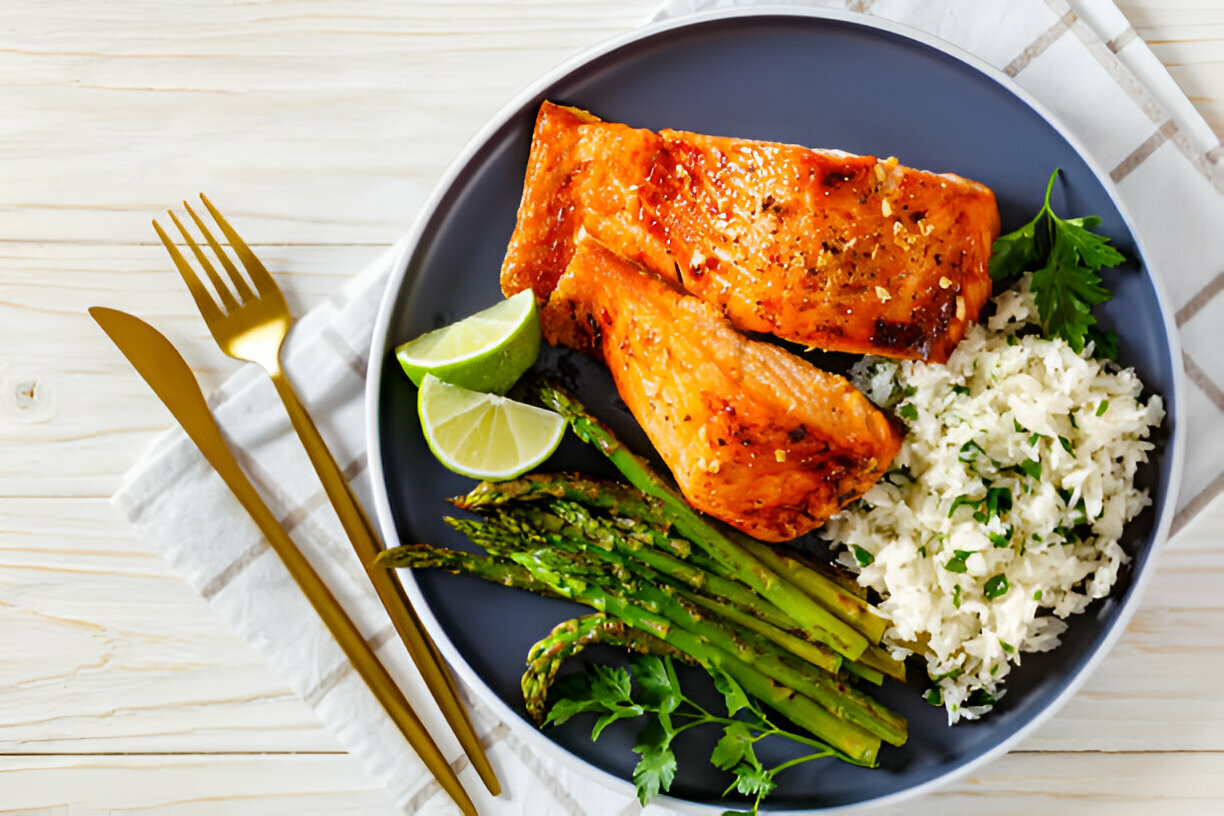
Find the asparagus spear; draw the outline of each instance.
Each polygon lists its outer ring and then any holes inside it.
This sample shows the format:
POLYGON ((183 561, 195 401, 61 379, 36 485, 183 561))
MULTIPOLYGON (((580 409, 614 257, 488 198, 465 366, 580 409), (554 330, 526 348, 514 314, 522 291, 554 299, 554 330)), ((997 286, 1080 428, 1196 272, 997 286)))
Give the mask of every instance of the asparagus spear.
POLYGON ((580 652, 589 645, 604 644, 642 653, 673 657, 689 663, 696 661, 659 638, 628 626, 621 621, 599 612, 560 623, 543 639, 529 648, 527 667, 521 682, 526 708, 537 723, 542 723, 545 715, 547 693, 562 663, 580 652))
POLYGON ((464 524, 464 532, 492 552, 503 553, 542 575, 581 575, 583 587, 597 587, 608 595, 622 597, 688 631, 714 647, 732 655, 823 706, 830 713, 893 745, 904 744, 907 735, 904 719, 853 688, 841 683, 827 671, 804 669, 784 657, 773 642, 714 617, 704 617, 668 587, 635 574, 632 565, 615 552, 594 548, 584 549, 556 523, 564 521, 529 507, 520 517, 501 511, 496 514, 496 523, 464 524), (616 568, 613 572, 591 568, 590 557, 616 568))
POLYGON ((595 446, 617 467, 630 483, 646 494, 659 500, 663 516, 685 537, 699 546, 727 570, 788 614, 806 631, 823 630, 835 641, 834 649, 854 661, 869 645, 869 640, 816 602, 803 591, 730 540, 691 509, 678 492, 653 471, 645 461, 628 450, 608 428, 587 412, 579 402, 554 385, 542 381, 535 389, 543 404, 564 416, 578 437, 595 446))
MULTIPOLYGON (((633 555, 668 576, 709 594, 721 597, 785 632, 815 643, 793 619, 743 584, 721 574, 726 571, 721 564, 699 553, 687 552, 688 542, 666 535, 655 523, 659 518, 638 519, 630 515, 644 506, 643 514, 649 515, 656 507, 653 500, 630 486, 566 474, 534 474, 510 482, 481 483, 470 494, 450 500, 457 506, 480 511, 514 502, 566 497, 564 504, 552 503, 553 509, 564 516, 561 506, 584 506, 605 509, 614 515, 607 519, 597 519, 626 532, 632 544, 654 543, 656 550, 644 546, 634 550, 633 555)), ((881 674, 905 682, 905 664, 893 658, 880 646, 870 645, 855 663, 846 663, 845 668, 874 683, 881 682, 881 674)), ((800 554, 786 555, 797 573, 810 570, 820 573, 845 591, 861 598, 866 594, 848 575, 821 563, 809 561, 800 554)))
POLYGON ((522 589, 550 597, 560 597, 549 584, 536 579, 522 566, 513 562, 487 556, 475 555, 461 551, 421 544, 409 544, 386 549, 376 556, 375 563, 386 568, 435 568, 454 574, 472 575, 494 583, 522 589))
POLYGON ((888 625, 887 620, 875 613, 867 602, 856 594, 849 593, 836 583, 823 575, 807 568, 797 560, 765 544, 745 538, 739 542, 746 550, 772 569, 789 576, 790 580, 840 618, 852 626, 872 643, 879 643, 888 625))
POLYGON ((616 481, 588 478, 578 474, 558 473, 533 473, 510 481, 494 482, 481 482, 466 495, 450 500, 454 505, 466 509, 477 510, 481 507, 542 499, 562 499, 605 510, 615 515, 631 517, 664 529, 670 526, 663 512, 660 502, 635 488, 616 481))
MULTIPOLYGON (((862 729, 831 714, 817 703, 764 674, 753 666, 683 629, 672 625, 666 618, 592 584, 577 573, 592 574, 590 569, 556 571, 554 553, 518 552, 518 563, 509 568, 498 558, 417 544, 392 548, 378 558, 376 562, 387 566, 432 567, 478 576, 492 581, 535 591, 545 585, 548 594, 571 599, 616 617, 646 635, 654 637, 686 654, 705 668, 715 667, 727 672, 751 694, 832 746, 842 758, 855 764, 874 765, 880 740, 862 729)), ((504 531, 500 537, 489 527, 474 521, 450 519, 450 523, 475 541, 496 551, 505 542, 521 548, 522 544, 504 531)))
MULTIPOLYGON (((702 606, 764 636, 787 651, 828 672, 835 673, 841 666, 841 656, 825 645, 804 640, 772 623, 735 608, 736 602, 747 610, 755 610, 763 606, 774 607, 742 585, 710 574, 648 547, 635 547, 623 531, 602 523, 583 508, 572 503, 557 501, 550 505, 556 516, 531 508, 518 509, 517 513, 538 526, 554 528, 557 533, 578 536, 612 551, 603 553, 602 557, 647 580, 658 583, 665 575, 705 594, 689 593, 685 596, 702 606), (559 519, 568 525, 564 528, 557 528, 549 519, 559 519)), ((786 627, 794 624, 778 611, 773 617, 782 621, 786 627)), ((517 514, 507 508, 502 512, 517 514)))

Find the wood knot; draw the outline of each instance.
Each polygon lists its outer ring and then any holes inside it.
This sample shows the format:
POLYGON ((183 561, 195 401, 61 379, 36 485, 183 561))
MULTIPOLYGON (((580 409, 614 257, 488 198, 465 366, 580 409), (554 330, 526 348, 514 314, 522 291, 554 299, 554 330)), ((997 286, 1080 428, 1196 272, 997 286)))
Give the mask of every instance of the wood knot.
POLYGON ((45 374, 26 367, 12 367, 0 370, 0 417, 11 422, 22 424, 36 423, 49 421, 55 413, 54 398, 51 380, 45 374))

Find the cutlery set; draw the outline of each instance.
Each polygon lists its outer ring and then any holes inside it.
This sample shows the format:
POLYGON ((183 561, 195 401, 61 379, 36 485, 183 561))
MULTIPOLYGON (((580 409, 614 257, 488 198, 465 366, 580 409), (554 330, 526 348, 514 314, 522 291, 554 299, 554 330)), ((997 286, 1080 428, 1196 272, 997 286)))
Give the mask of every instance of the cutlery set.
MULTIPOLYGON (((202 194, 200 199, 246 274, 245 278, 201 216, 185 201, 184 208, 225 273, 224 279, 202 246, 172 211, 170 217, 215 292, 214 296, 179 248, 155 220, 152 224, 187 286, 209 330, 223 352, 236 359, 256 363, 267 371, 332 505, 381 602, 429 690, 482 781, 495 797, 501 787, 457 692, 455 682, 393 572, 374 565, 374 558, 382 548, 379 537, 280 364, 281 348, 293 322, 281 290, 258 258, 212 203, 202 194)), ((90 314, 149 385, 251 517, 380 704, 447 793, 467 815, 477 811, 449 763, 367 641, 256 490, 227 445, 191 369, 167 338, 137 317, 106 307, 91 307, 90 314)))

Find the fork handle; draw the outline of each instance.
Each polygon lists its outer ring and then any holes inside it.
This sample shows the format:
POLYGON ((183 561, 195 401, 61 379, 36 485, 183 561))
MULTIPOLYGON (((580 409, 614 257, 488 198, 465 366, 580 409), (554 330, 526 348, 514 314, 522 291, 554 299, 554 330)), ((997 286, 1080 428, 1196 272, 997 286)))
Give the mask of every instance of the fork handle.
POLYGON ((482 781, 494 796, 500 795, 500 784, 479 740, 466 708, 459 699, 457 686, 442 657, 392 571, 374 565, 374 559, 382 548, 377 534, 313 421, 299 399, 285 373, 278 369, 270 372, 273 383, 330 501, 379 598, 435 700, 482 781))

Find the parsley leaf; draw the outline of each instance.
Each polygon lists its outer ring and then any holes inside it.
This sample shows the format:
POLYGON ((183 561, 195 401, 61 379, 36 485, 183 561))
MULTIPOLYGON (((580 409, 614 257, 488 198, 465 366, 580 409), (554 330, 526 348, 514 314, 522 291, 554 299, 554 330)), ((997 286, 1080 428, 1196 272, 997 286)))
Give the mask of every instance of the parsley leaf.
POLYGON ((635 655, 630 658, 634 678, 638 683, 641 690, 639 698, 644 705, 665 714, 674 711, 681 701, 681 693, 673 674, 669 673, 662 659, 654 655, 635 655))
POLYGON ((984 593, 987 598, 993 600, 1005 594, 1009 588, 1009 582, 1005 573, 1000 573, 987 580, 984 586, 984 593))
POLYGON ((722 670, 716 669, 712 672, 715 687, 723 694, 729 717, 733 716, 741 710, 753 707, 744 691, 735 680, 722 670))
POLYGON ((677 761, 674 753, 670 748, 671 739, 674 734, 666 729, 659 719, 648 721, 632 750, 641 757, 633 772, 633 777, 639 800, 644 806, 661 792, 669 790, 677 769, 677 761))
POLYGON ((1039 247, 1037 239, 1037 228, 1045 212, 1044 207, 1031 221, 1013 232, 999 237, 993 242, 989 268, 990 278, 995 281, 1002 280, 1015 276, 1032 267, 1039 260, 1039 247))
POLYGON ((723 735, 716 745, 710 759, 711 764, 722 770, 729 770, 737 766, 744 757, 746 751, 751 748, 752 740, 752 734, 747 724, 742 722, 734 722, 725 726, 723 735))
POLYGON ((992 280, 1002 280, 1032 269, 1031 289, 1046 336, 1062 337, 1077 353, 1082 351, 1088 341, 1094 342, 1098 356, 1112 356, 1116 351, 1116 335, 1098 330, 1091 307, 1109 300, 1111 296, 1096 273, 1102 269, 1119 265, 1126 259, 1117 249, 1109 245, 1109 238, 1091 231, 1101 224, 1097 216, 1062 219, 1050 208, 1050 198, 1054 182, 1060 171, 1056 169, 1050 178, 1042 207, 1033 220, 1013 232, 996 239, 993 245, 990 272, 992 280), (1044 251, 1045 263, 1039 266, 1044 251))
POLYGON ((773 771, 766 771, 763 767, 742 764, 734 769, 737 776, 736 788, 739 792, 746 795, 756 794, 761 798, 771 792, 777 785, 773 780, 773 771))
POLYGON ((593 664, 585 673, 564 676, 553 685, 548 723, 560 723, 582 712, 600 713, 593 739, 610 723, 632 717, 644 717, 643 727, 631 749, 640 756, 632 774, 637 795, 643 805, 671 788, 678 771, 677 757, 670 745, 679 734, 696 726, 719 726, 723 732, 709 759, 712 765, 735 776, 727 791, 734 789, 752 798, 751 813, 757 814, 761 801, 776 788, 776 774, 797 764, 832 756, 846 757, 818 739, 781 729, 768 719, 761 706, 726 672, 714 666, 706 667, 727 705, 727 715, 717 714, 683 694, 671 658, 648 655, 630 656, 630 670, 593 664), (768 768, 755 753, 755 744, 763 738, 788 740, 805 748, 809 753, 768 768))

